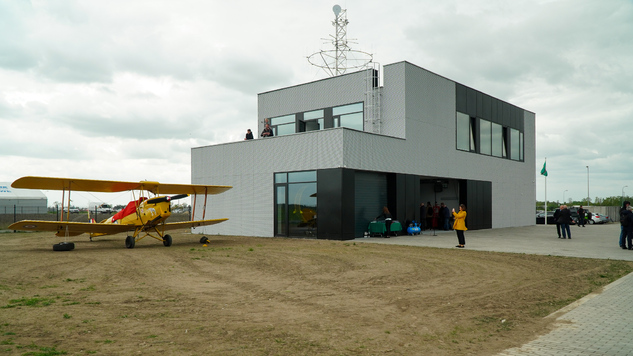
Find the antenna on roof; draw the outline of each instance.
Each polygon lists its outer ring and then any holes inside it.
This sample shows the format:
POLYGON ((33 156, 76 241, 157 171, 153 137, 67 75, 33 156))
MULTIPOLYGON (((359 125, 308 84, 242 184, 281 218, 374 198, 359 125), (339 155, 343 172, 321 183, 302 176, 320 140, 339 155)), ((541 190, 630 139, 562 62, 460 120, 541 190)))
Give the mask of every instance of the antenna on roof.
POLYGON ((335 76, 343 74, 352 69, 366 69, 372 61, 373 56, 366 52, 351 49, 347 44, 352 42, 348 42, 347 37, 347 29, 348 21, 346 15, 346 9, 342 9, 339 5, 335 5, 332 9, 335 15, 335 19, 332 23, 335 28, 335 36, 330 35, 334 49, 327 50, 323 50, 314 53, 307 57, 310 64, 322 68, 331 76, 335 76))

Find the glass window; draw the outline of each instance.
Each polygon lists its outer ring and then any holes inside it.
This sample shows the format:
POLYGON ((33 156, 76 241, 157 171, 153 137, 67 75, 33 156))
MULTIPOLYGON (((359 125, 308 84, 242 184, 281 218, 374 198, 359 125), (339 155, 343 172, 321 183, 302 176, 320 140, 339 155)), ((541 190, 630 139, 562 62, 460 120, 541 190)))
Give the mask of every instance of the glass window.
POLYGON ((324 117, 324 110, 314 110, 316 111, 305 112, 304 115, 304 120, 318 119, 324 117))
POLYGON ((291 134, 295 133, 295 124, 294 122, 286 124, 280 125, 278 125, 273 127, 275 136, 279 136, 291 134))
POLYGON ((503 157, 502 153, 503 149, 502 150, 503 141, 502 134, 503 130, 501 125, 493 123, 491 123, 491 146, 492 144, 491 151, 492 155, 496 157, 503 157))
POLYGON ((316 171, 305 171, 301 172, 275 173, 275 203, 276 209, 275 234, 283 236, 304 237, 317 237, 317 194, 316 171))
POLYGON ((305 171, 301 172, 292 172, 288 173, 288 182, 313 182, 317 180, 316 177, 316 171, 305 171))
POLYGON ((279 117, 273 118, 270 119, 270 124, 271 126, 276 125, 288 123, 292 122, 293 124, 295 120, 295 116, 293 113, 292 115, 288 115, 279 117))
POLYGON ((503 158, 507 158, 508 156, 507 151, 508 153, 508 129, 507 127, 503 127, 503 142, 502 146, 503 152, 503 158))
POLYGON ((277 215, 276 228, 277 234, 287 236, 287 220, 288 222, 287 214, 286 191, 286 185, 276 186, 276 217, 277 215))
POLYGON ((333 109, 333 114, 334 116, 357 112, 362 112, 363 110, 363 104, 362 102, 360 103, 352 104, 343 106, 335 107, 333 109))
POLYGON ((520 153, 520 146, 519 131, 515 129, 510 129, 511 135, 510 141, 511 145, 510 154, 510 158, 513 160, 519 160, 520 158, 519 151, 520 153))
POLYGON ((457 149, 466 151, 470 151, 470 118, 468 115, 458 112, 457 113, 457 149))
POLYGON ((288 232, 290 236, 297 236, 316 237, 317 219, 317 182, 311 183, 298 183, 288 184, 288 232))
POLYGON ((520 140, 519 138, 520 143, 519 152, 520 160, 523 161, 524 159, 524 135, 521 131, 519 134, 520 140))
POLYGON ((486 120, 481 119, 479 120, 480 126, 480 154, 491 155, 491 122, 486 120))
POLYGON ((340 116, 340 127, 345 127, 358 130, 363 131, 363 114, 361 111, 360 113, 356 113, 343 115, 340 116))
POLYGON ((275 173, 275 183, 286 183, 287 181, 287 173, 275 173))

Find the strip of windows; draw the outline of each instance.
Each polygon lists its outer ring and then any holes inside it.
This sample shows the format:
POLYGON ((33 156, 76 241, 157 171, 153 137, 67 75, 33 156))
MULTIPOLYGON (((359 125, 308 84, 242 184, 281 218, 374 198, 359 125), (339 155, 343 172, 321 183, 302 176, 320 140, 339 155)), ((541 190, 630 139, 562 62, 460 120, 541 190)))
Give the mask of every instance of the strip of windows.
POLYGON ((329 128, 344 127, 362 131, 364 130, 364 121, 363 102, 351 104, 292 114, 271 118, 270 117, 269 122, 275 136, 280 136, 292 134, 299 132, 304 132, 321 130, 329 128))
POLYGON ((456 112, 456 147, 458 150, 476 153, 502 158, 507 158, 517 161, 524 161, 524 133, 517 129, 503 126, 493 122, 479 118, 475 118, 460 112, 456 112))

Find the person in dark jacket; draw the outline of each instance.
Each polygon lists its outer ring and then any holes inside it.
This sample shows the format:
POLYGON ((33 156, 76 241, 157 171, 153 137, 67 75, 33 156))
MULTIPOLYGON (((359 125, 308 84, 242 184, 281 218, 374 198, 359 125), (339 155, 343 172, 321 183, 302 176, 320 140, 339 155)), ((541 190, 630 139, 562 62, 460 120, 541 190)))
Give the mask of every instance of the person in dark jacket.
POLYGON ((448 207, 442 201, 440 211, 440 216, 442 224, 443 229, 444 231, 448 231, 450 229, 449 224, 449 222, 451 214, 448 207))
POLYGON ((245 140, 251 140, 253 139, 253 135, 251 130, 249 129, 248 128, 244 139, 245 140))
POLYGON ((560 223, 562 232, 563 239, 567 238, 571 239, 571 236, 570 225, 572 222, 571 213, 567 206, 562 204, 560 214, 558 221, 560 223))
POLYGON ((633 242, 632 244, 633 236, 633 206, 629 205, 623 213, 624 215, 624 221, 621 220, 621 225, 623 225, 624 229, 625 238, 625 242, 624 247, 628 242, 628 250, 633 250, 633 242))
MULTIPOLYGON (((625 224, 629 224, 625 216, 629 213, 626 213, 627 209, 630 205, 630 201, 623 201, 623 206, 620 210, 620 216, 621 232, 619 242, 620 247, 623 249, 627 249, 626 243, 626 239, 628 234, 625 228, 625 224)), ((630 244, 629 247, 631 246, 630 244)))
MULTIPOLYGON (((562 204, 560 207, 556 209, 553 215, 553 218, 556 224, 557 234, 558 234, 558 238, 561 238, 560 222, 559 224, 558 219, 560 217, 560 213, 562 208, 562 204)), ((547 217, 544 218, 547 219, 547 217)))
POLYGON ((583 209, 582 205, 580 205, 578 211, 577 209, 578 217, 578 226, 586 227, 585 226, 585 209, 583 209))
POLYGON ((270 126, 269 124, 266 124, 264 129, 260 135, 262 137, 272 137, 274 136, 273 131, 270 126))

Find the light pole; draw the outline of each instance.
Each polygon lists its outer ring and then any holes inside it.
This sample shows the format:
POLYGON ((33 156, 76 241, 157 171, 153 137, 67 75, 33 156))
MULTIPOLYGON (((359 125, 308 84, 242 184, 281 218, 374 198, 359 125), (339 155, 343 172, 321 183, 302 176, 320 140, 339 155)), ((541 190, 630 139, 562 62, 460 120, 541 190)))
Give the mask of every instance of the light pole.
POLYGON ((563 203, 564 205, 566 201, 565 200, 565 192, 569 191, 568 190, 564 190, 563 195, 563 203))
POLYGON ((589 166, 586 166, 587 170, 587 192, 588 190, 587 197, 587 202, 586 204, 588 207, 589 203, 590 196, 589 189, 589 166))
POLYGON ((623 205, 624 193, 624 188, 628 187, 628 185, 626 185, 622 187, 621 202, 621 206, 623 205))

